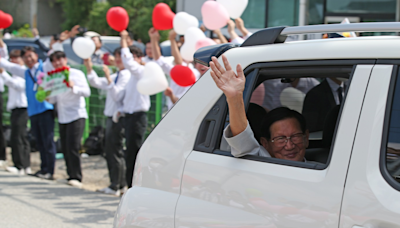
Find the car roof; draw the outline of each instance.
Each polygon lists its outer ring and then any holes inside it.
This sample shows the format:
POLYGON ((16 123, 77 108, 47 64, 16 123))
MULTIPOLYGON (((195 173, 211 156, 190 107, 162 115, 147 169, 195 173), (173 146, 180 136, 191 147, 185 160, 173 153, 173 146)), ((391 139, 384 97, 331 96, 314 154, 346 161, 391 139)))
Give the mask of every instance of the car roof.
MULTIPOLYGON (((243 68, 255 63, 262 62, 293 61, 302 60, 308 60, 357 59, 400 59, 400 37, 394 36, 381 36, 379 37, 367 37, 345 38, 310 40, 286 42, 286 43, 260 45, 245 47, 233 48, 224 53, 228 58, 232 66, 236 66, 237 64, 241 64, 243 68)), ((221 58, 218 60, 222 62, 221 58)))

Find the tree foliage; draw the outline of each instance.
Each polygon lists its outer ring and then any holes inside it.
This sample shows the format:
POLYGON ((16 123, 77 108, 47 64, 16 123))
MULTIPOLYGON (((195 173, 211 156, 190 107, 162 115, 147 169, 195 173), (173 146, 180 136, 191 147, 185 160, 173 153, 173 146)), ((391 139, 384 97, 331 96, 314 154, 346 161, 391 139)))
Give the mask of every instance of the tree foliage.
MULTIPOLYGON (((118 35, 118 33, 109 27, 106 20, 106 14, 109 8, 116 6, 120 6, 126 9, 128 13, 130 21, 129 22, 128 29, 135 34, 135 39, 141 39, 145 42, 149 41, 148 31, 152 26, 152 13, 154 6, 158 3, 163 2, 169 5, 173 11, 175 11, 176 5, 176 0, 109 0, 106 2, 98 2, 94 0, 56 0, 62 3, 65 19, 63 26, 64 29, 69 29, 78 24, 87 28, 92 31, 95 31, 103 35, 118 35)), ((161 40, 167 39, 167 31, 160 31, 161 40)))

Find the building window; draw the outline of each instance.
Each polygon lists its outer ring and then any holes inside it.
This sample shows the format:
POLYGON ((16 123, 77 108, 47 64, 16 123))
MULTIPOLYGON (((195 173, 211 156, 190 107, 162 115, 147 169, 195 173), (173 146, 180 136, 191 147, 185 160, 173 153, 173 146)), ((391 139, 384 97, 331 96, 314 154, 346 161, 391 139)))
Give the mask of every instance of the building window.
POLYGON ((327 0, 327 4, 326 8, 328 13, 395 13, 396 7, 396 0, 362 0, 364 1, 356 0, 327 0))
POLYGON ((268 27, 283 26, 294 26, 298 25, 298 13, 299 1, 297 0, 269 0, 267 10, 268 8, 268 27))
POLYGON ((246 27, 249 28, 265 28, 266 0, 249 0, 248 3, 247 7, 243 13, 241 17, 244 21, 246 27))

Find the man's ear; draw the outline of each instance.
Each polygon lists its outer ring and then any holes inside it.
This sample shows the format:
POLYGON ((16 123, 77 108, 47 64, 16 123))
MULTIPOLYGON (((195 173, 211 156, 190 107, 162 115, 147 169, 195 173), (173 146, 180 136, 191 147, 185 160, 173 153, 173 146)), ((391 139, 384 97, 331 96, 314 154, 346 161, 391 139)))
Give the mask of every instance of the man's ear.
POLYGON ((265 148, 267 148, 268 142, 268 140, 264 137, 260 137, 260 141, 261 145, 265 148))
POLYGON ((304 138, 305 142, 305 148, 308 148, 309 144, 309 130, 307 129, 305 133, 305 140, 304 138))

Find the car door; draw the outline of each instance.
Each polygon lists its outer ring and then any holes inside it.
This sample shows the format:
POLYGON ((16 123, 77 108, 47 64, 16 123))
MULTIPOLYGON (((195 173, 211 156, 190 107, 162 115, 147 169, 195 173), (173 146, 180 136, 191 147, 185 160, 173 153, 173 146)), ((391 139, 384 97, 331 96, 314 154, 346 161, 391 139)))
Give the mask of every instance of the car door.
POLYGON ((340 227, 353 227, 355 228, 368 227, 372 228, 379 227, 391 228, 400 227, 400 206, 399 161, 400 137, 399 133, 400 107, 400 86, 398 65, 391 65, 395 62, 400 63, 399 61, 377 61, 378 64, 374 66, 366 94, 365 99, 355 140, 344 193, 340 223, 340 227))
MULTIPOLYGON (((354 136, 356 132, 358 120, 368 80, 373 64, 355 65, 345 103, 342 107, 340 119, 331 153, 329 162, 323 168, 306 164, 296 164, 273 158, 235 158, 231 156, 229 151, 221 151, 218 141, 226 124, 220 119, 226 105, 224 98, 216 103, 204 120, 197 137, 195 148, 188 157, 185 165, 182 180, 181 194, 176 208, 175 221, 175 227, 179 228, 188 227, 299 227, 318 228, 325 227, 329 228, 338 227, 341 203, 354 136)), ((246 86, 244 98, 246 104, 250 99, 249 95, 259 80, 261 72, 272 72, 253 65, 254 71, 247 69, 246 86)), ((307 62, 308 65, 301 69, 306 70, 309 65, 310 74, 316 65, 333 64, 332 62, 307 62)), ((278 68, 274 68, 275 72, 300 63, 280 63, 278 68)))

